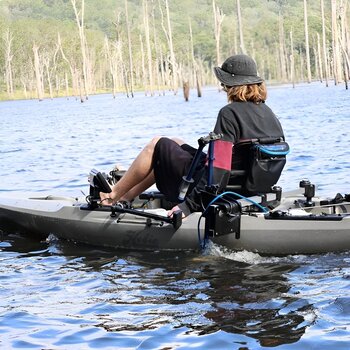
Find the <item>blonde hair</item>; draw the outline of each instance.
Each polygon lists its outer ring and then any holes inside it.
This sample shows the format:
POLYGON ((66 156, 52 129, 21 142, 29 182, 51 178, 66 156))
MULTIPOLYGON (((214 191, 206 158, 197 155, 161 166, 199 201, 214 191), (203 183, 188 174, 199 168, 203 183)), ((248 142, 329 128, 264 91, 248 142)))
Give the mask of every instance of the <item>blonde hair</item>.
POLYGON ((231 102, 237 101, 238 102, 245 102, 249 101, 257 103, 260 103, 265 101, 267 97, 267 91, 266 86, 264 82, 263 83, 248 85, 243 85, 230 87, 226 87, 228 101, 231 102))

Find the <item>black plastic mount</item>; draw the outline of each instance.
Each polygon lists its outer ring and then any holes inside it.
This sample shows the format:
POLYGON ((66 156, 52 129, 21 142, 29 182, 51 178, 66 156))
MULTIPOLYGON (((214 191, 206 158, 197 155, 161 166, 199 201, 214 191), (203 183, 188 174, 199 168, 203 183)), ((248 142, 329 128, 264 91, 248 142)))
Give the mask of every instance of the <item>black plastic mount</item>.
POLYGON ((299 184, 299 187, 305 189, 304 193, 304 197, 307 199, 304 201, 299 201, 299 202, 304 205, 302 206, 309 207, 315 206, 315 204, 312 200, 312 199, 315 195, 315 185, 313 184, 308 180, 301 180, 299 184))
POLYGON ((234 233, 236 239, 240 239, 241 221, 241 208, 238 202, 234 201, 218 201, 217 203, 213 204, 208 207, 203 215, 205 218, 205 233, 207 237, 215 237, 234 233))

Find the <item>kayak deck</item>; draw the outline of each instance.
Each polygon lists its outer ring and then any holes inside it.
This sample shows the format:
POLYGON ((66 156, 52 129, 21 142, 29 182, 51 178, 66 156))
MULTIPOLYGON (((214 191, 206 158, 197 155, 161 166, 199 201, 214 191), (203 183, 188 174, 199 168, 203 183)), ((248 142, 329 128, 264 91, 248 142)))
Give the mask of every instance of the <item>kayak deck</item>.
MULTIPOLYGON (((134 206, 129 212, 112 212, 110 207, 88 209, 84 198, 76 198, 52 196, 32 196, 27 199, 6 197, 0 199, 0 229, 5 230, 12 230, 39 235, 45 237, 52 233, 59 238, 100 246, 136 250, 197 250, 204 237, 205 227, 205 220, 200 212, 194 213, 183 219, 179 227, 174 226, 167 217, 167 210, 160 207, 160 199, 153 199, 146 204, 141 200, 135 201, 134 206), (150 214, 151 217, 140 216, 140 212, 150 214)), ((213 242, 233 250, 245 250, 272 255, 307 254, 346 251, 350 249, 350 203, 346 201, 336 203, 326 202, 318 197, 313 198, 313 205, 309 207, 300 207, 300 201, 304 199, 299 190, 284 194, 278 205, 267 213, 255 211, 249 211, 252 204, 244 199, 240 201, 241 208, 239 233, 219 234, 210 238, 213 242)))

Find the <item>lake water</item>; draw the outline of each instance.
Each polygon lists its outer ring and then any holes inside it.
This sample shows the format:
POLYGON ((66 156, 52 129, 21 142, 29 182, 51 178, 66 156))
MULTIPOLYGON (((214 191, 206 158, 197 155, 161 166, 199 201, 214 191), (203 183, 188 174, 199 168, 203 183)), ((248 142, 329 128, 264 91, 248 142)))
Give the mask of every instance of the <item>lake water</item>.
MULTIPOLYGON (((350 253, 305 256, 264 257, 248 252, 228 252, 211 245, 206 252, 151 253, 103 250, 62 241, 49 237, 46 241, 5 232, 0 239, 0 349, 251 349, 273 347, 277 349, 350 349, 350 253)), ((10 195, 29 192, 79 196, 88 192, 87 174, 92 167, 108 172, 116 163, 126 168, 145 143, 155 135, 178 136, 195 146, 198 138, 212 130, 219 108, 226 103, 225 95, 214 88, 204 90, 202 98, 197 98, 193 90, 189 102, 185 102, 181 94, 149 97, 139 93, 131 100, 120 94, 115 100, 109 95, 92 96, 83 104, 73 99, 0 102, 0 193, 10 195)), ((342 85, 328 87, 317 83, 307 85, 270 87, 267 103, 279 117, 292 150, 279 184, 287 191, 296 188, 300 180, 306 178, 317 184, 320 192, 333 196, 350 192, 350 122, 350 93, 342 85)))

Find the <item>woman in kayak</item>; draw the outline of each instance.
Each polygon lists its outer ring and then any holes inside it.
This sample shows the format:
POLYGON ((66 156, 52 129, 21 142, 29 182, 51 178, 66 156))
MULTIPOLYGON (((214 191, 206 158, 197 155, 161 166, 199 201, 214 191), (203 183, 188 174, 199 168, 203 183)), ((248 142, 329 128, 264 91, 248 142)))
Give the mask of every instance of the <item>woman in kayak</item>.
MULTIPOLYGON (((214 72, 226 93, 229 103, 220 110, 213 133, 223 134, 223 140, 235 143, 243 139, 252 139, 268 137, 284 138, 281 125, 273 112, 265 103, 267 93, 264 81, 258 75, 255 61, 247 55, 235 55, 230 57, 219 67, 214 67, 214 72)), ((145 147, 136 158, 122 178, 112 187, 112 193, 100 193, 101 201, 108 206, 120 201, 130 201, 154 184, 169 202, 178 203, 179 188, 183 177, 187 174, 196 150, 192 147, 177 139, 171 139, 164 137, 154 137, 145 147)), ((174 206, 169 215, 176 210, 181 209, 185 216, 194 211, 202 211, 198 198, 198 193, 205 185, 204 173, 206 159, 204 153, 194 174, 195 185, 192 185, 184 202, 174 206)))

